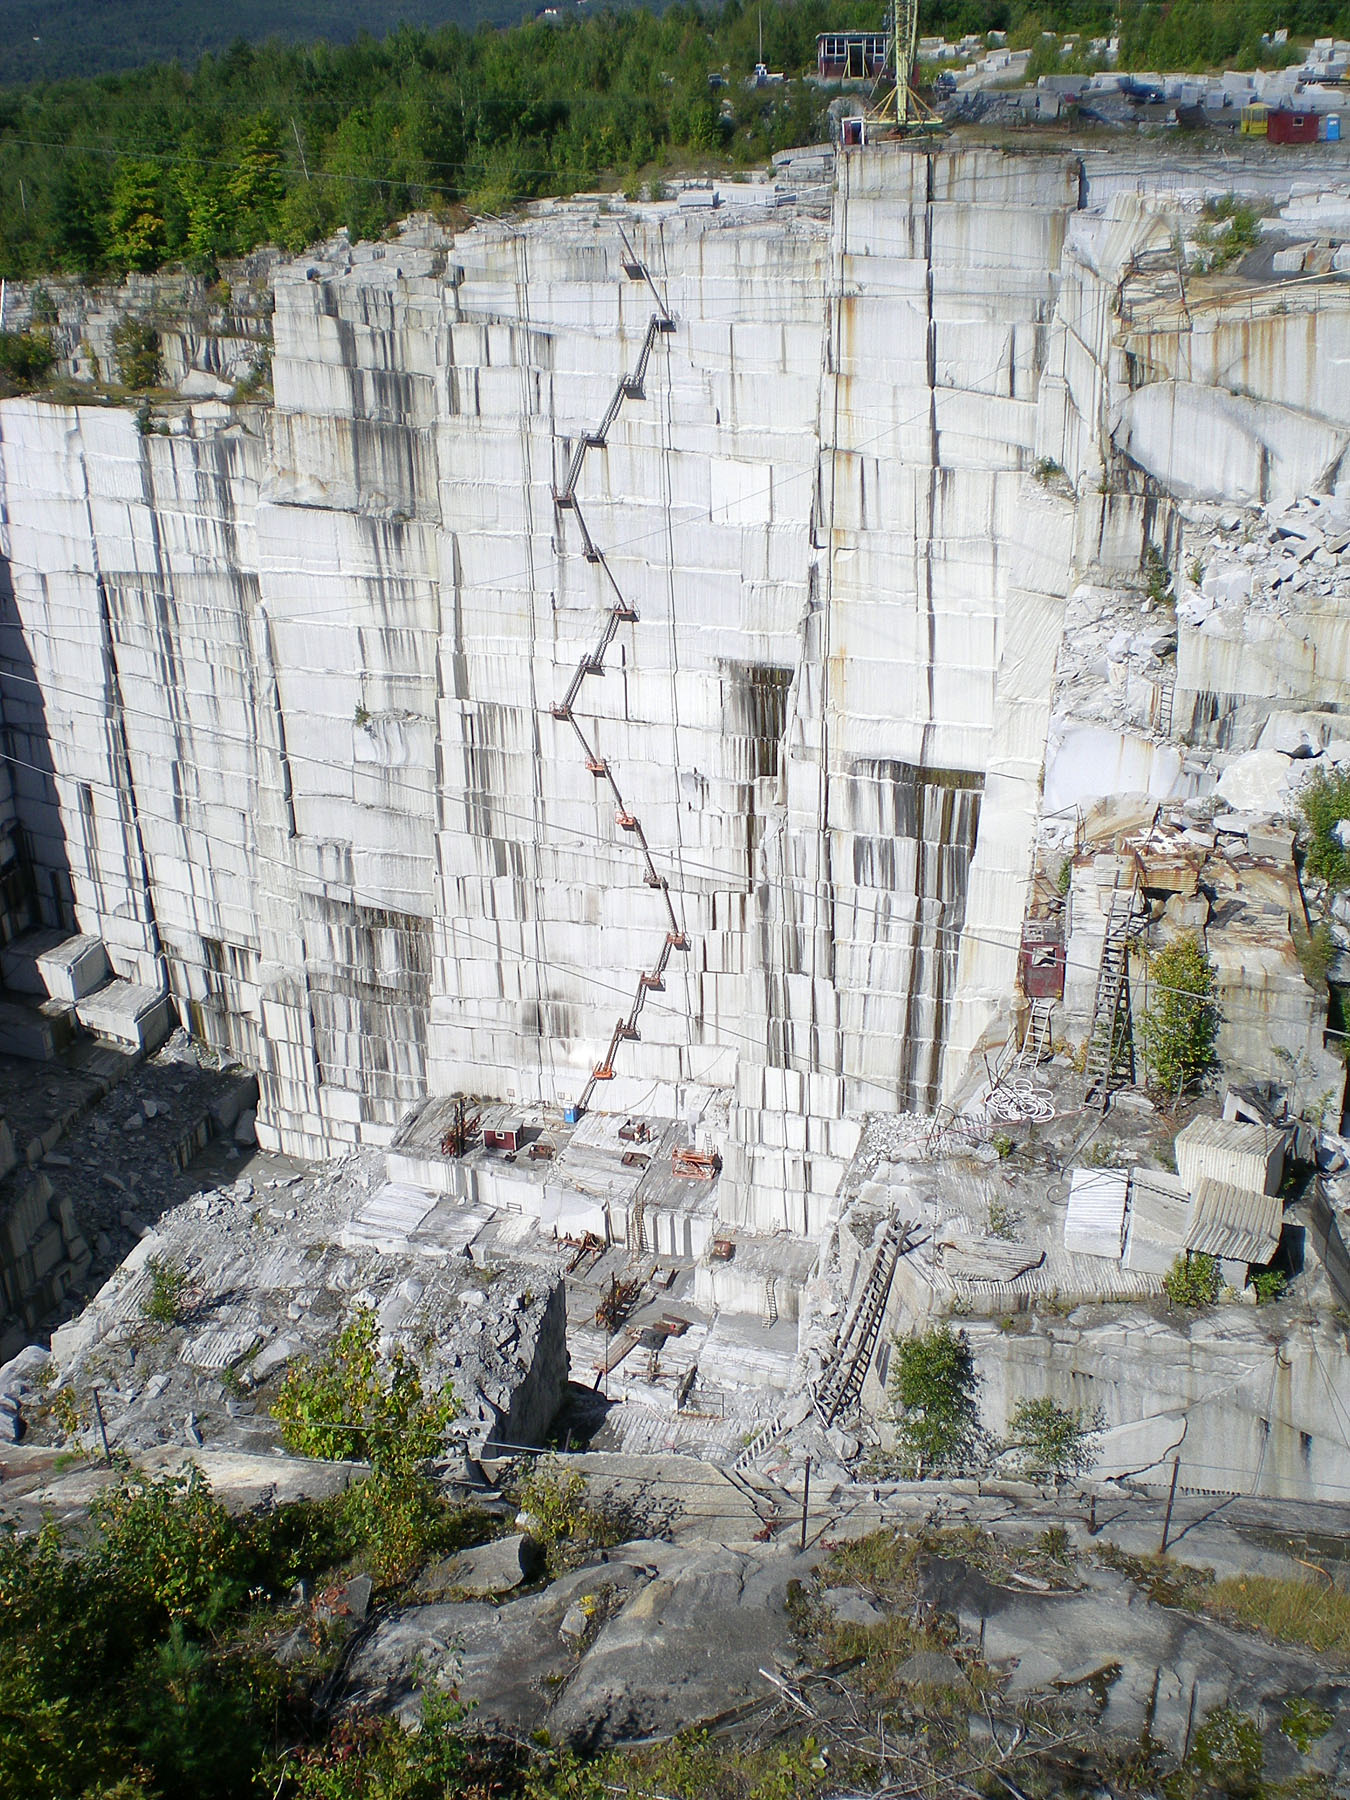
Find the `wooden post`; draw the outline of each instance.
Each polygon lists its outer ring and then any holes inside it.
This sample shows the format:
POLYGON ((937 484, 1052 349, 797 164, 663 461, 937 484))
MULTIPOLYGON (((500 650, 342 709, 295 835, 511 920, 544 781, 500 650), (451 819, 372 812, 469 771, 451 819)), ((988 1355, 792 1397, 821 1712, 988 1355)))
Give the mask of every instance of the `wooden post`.
POLYGON ((800 1535, 800 1548, 803 1553, 807 1546, 809 1495, 810 1491, 811 1459, 808 1455, 805 1466, 802 1512, 800 1535))
POLYGON ((92 1391, 97 1421, 100 1432, 103 1447, 105 1462, 111 1467, 112 1460, 101 1403, 99 1392, 96 1386, 92 1391))
POLYGON ((1170 1488, 1165 1513, 1159 1555, 1165 1555, 1168 1547, 1169 1535, 1179 1471, 1179 1452, 1174 1459, 1170 1488))

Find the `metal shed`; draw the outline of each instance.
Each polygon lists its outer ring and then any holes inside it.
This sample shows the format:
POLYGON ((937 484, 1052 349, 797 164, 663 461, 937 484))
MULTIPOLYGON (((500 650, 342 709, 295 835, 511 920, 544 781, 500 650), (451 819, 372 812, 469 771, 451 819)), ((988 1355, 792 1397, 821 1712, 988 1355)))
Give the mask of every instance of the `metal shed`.
POLYGON ((1207 1178, 1266 1195, 1277 1192, 1283 1175, 1286 1134, 1281 1128, 1252 1123, 1210 1117, 1193 1119, 1175 1139, 1177 1171, 1191 1193, 1195 1194, 1201 1181, 1207 1178))

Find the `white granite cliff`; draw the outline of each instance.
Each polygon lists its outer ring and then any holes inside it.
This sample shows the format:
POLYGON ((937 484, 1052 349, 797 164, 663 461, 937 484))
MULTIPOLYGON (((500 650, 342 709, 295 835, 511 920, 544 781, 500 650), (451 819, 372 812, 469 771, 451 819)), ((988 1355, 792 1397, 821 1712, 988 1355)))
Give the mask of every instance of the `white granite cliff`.
MULTIPOLYGON (((147 434, 130 410, 23 398, 0 403, 0 593, 8 779, 45 918, 102 937, 119 974, 169 989, 193 1028, 260 1068, 259 1141, 305 1154, 388 1140, 411 1102, 461 1089, 523 1102, 576 1102, 664 947, 664 965, 592 1106, 696 1117, 715 1095, 732 1096, 721 1216, 749 1227, 819 1233, 867 1112, 933 1108, 1012 994, 1067 597, 1084 571, 1138 571, 1145 542, 1175 537, 1170 497, 1258 501, 1344 486, 1345 391, 1319 374, 1344 356, 1350 294, 1301 288, 1279 315, 1222 311, 1131 338, 1147 256, 1173 229, 1145 200, 1119 193, 1097 209, 1075 158, 882 148, 839 160, 828 207, 555 204, 446 239, 430 230, 276 267, 272 405, 194 400, 147 434), (603 639, 602 670, 581 677, 571 709, 600 773, 554 709, 603 639), (577 465, 575 510, 554 501, 614 397, 618 409, 577 465)), ((169 335, 181 392, 241 371, 169 335)), ((1217 642, 1186 679, 1210 691, 1225 679, 1217 642)))

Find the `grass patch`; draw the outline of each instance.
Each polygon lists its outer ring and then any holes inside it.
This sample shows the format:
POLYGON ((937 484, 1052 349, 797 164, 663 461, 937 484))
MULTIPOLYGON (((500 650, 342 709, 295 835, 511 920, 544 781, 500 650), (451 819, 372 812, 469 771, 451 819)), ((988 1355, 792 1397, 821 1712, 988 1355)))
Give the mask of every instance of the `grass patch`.
POLYGON ((1203 1591, 1201 1609, 1222 1621, 1260 1630, 1277 1641, 1299 1645, 1350 1664, 1350 1594, 1327 1583, 1251 1575, 1216 1580, 1203 1591))

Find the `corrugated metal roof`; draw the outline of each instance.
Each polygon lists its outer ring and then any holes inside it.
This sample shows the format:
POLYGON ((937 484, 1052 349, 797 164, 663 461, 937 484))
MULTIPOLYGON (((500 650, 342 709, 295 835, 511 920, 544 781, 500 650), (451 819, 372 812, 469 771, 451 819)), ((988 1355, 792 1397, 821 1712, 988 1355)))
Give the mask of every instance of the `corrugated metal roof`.
POLYGON ((1249 1122, 1212 1117, 1196 1117, 1177 1136, 1176 1143, 1217 1148, 1244 1154, 1266 1156, 1277 1140, 1283 1141, 1284 1133, 1277 1128, 1249 1122))
POLYGON ((1284 1205, 1278 1196, 1257 1193, 1206 1177, 1199 1183, 1184 1248, 1192 1252, 1258 1265, 1269 1262, 1278 1247, 1284 1205))
POLYGON ((1123 1250, 1128 1178, 1124 1171, 1073 1169, 1064 1228, 1064 1246, 1067 1251, 1119 1259, 1123 1250))

